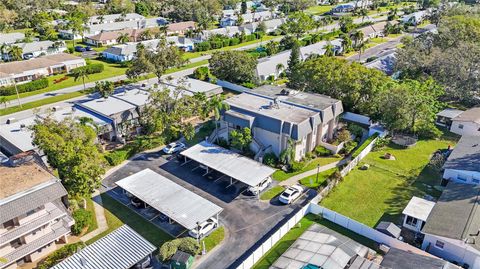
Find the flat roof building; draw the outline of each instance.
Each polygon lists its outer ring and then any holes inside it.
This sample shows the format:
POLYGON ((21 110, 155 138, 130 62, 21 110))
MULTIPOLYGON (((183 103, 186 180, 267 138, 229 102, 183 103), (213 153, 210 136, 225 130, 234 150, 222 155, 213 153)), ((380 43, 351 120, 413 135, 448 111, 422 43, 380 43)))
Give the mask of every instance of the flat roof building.
POLYGON ((17 268, 17 266, 37 260, 55 250, 58 242, 67 243, 67 237, 70 233, 70 227, 74 224, 74 220, 70 216, 63 201, 66 200, 67 192, 58 179, 47 171, 44 167, 38 164, 32 156, 28 155, 22 159, 18 159, 14 165, 11 161, 4 165, 0 165, 0 215, 0 264, 0 268, 17 268))

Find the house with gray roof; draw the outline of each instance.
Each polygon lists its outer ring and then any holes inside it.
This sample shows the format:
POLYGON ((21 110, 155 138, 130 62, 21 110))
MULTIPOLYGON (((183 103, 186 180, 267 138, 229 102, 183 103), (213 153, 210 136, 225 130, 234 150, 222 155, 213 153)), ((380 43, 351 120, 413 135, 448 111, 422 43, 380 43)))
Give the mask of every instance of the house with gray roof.
POLYGON ((471 136, 464 135, 461 138, 448 157, 448 158, 443 167, 444 171, 443 178, 447 180, 454 181, 460 183, 480 185, 480 136, 471 136))
POLYGON ((447 261, 431 256, 422 255, 392 247, 383 257, 381 264, 382 268, 389 269, 410 269, 414 268, 431 269, 458 269, 461 268, 447 261))
POLYGON ((471 185, 458 183, 453 181, 448 183, 441 196, 433 208, 422 231, 425 236, 422 245, 422 249, 436 256, 463 266, 463 268, 480 268, 480 185, 471 185))
POLYGON ((480 137, 480 107, 474 107, 462 112, 451 119, 450 131, 457 134, 462 135, 467 135, 480 137))
MULTIPOLYGON (((257 65, 256 72, 257 78, 261 81, 267 80, 270 77, 278 78, 283 71, 288 67, 288 61, 290 57, 291 50, 287 50, 271 56, 259 59, 257 65)), ((309 57, 316 55, 320 56, 325 54, 326 50, 325 47, 330 44, 334 46, 334 53, 340 53, 342 49, 341 39, 336 39, 331 41, 322 41, 306 46, 300 48, 300 56, 301 60, 305 61, 309 57)))
POLYGON ((276 30, 281 28, 279 27, 286 22, 286 18, 274 18, 276 19, 265 20, 261 22, 254 22, 242 25, 242 28, 251 32, 255 32, 258 27, 262 22, 264 24, 266 29, 265 30, 266 33, 272 33, 276 31, 276 30))
POLYGON ((25 38, 25 34, 16 32, 12 33, 0 33, 0 44, 13 44, 21 41, 25 38))
POLYGON ((156 249, 154 245, 144 238, 129 226, 126 223, 109 234, 84 248, 52 267, 52 269, 118 269, 141 268, 153 268, 151 267, 153 257, 152 254, 156 249))
MULTIPOLYGON (((45 41, 37 41, 26 43, 17 43, 11 46, 17 46, 22 49, 22 59, 28 59, 35 58, 41 56, 56 54, 61 53, 67 50, 65 43, 66 42, 60 41, 55 42, 47 40, 45 41)), ((4 53, 2 56, 3 60, 10 61, 11 57, 9 53, 4 53)))
POLYGON ((67 243, 70 232, 70 228, 75 222, 68 212, 66 206, 67 192, 58 179, 49 172, 41 165, 36 162, 34 156, 27 155, 17 158, 15 164, 12 160, 0 166, 0 216, 0 269, 6 268, 11 269, 34 262, 56 250, 59 244, 67 243))
POLYGON ((291 138, 295 143, 295 160, 299 160, 304 157, 307 152, 311 152, 317 146, 332 138, 338 123, 338 117, 343 111, 342 101, 322 95, 304 92, 298 92, 287 88, 268 85, 265 85, 230 98, 225 101, 231 108, 223 113, 223 119, 222 129, 227 137, 230 131, 247 127, 251 129, 255 145, 251 147, 259 151, 267 149, 278 156, 288 147, 288 142, 291 138))

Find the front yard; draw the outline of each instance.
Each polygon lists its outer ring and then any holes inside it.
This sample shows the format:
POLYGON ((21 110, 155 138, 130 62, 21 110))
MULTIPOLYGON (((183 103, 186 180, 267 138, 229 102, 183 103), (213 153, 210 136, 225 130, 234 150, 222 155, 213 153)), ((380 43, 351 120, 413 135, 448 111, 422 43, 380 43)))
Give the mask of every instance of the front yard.
POLYGON ((433 187, 439 185, 441 180, 441 173, 429 165, 430 156, 438 149, 445 149, 450 145, 454 145, 455 141, 446 138, 439 140, 426 140, 420 141, 412 148, 404 149, 392 144, 384 149, 376 152, 372 152, 353 170, 343 180, 325 199, 321 201, 321 205, 372 227, 383 220, 399 222, 402 211, 412 196, 419 196, 430 195, 437 198, 442 193, 433 187), (382 159, 383 155, 388 152, 392 154, 397 160, 382 159), (369 164, 370 168, 366 170, 357 169, 364 163, 369 164))

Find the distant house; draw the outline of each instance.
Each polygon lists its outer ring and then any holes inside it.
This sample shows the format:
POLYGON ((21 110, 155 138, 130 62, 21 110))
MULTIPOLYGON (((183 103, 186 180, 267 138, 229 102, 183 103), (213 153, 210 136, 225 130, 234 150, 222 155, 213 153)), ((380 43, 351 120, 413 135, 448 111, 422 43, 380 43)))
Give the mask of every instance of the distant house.
POLYGON ((384 29, 387 22, 383 21, 359 29, 359 31, 362 31, 364 35, 364 40, 367 40, 373 38, 379 37, 383 37, 384 35, 384 29))
POLYGON ((415 268, 428 269, 460 269, 453 264, 441 259, 432 256, 428 256, 419 254, 413 252, 407 251, 392 247, 383 257, 381 264, 380 264, 382 269, 411 269, 415 268))
POLYGON ((25 34, 16 32, 12 33, 0 33, 0 45, 3 44, 13 44, 21 41, 25 39, 25 34))
POLYGON ((23 61, 9 62, 0 64, 0 85, 11 85, 14 81, 17 83, 23 83, 51 75, 62 73, 68 73, 73 69, 81 66, 85 66, 86 64, 84 59, 70 54, 60 53, 23 61))
POLYGON ((286 22, 286 18, 276 18, 278 19, 265 20, 261 22, 255 22, 242 25, 243 29, 249 30, 251 32, 255 32, 262 22, 265 26, 266 30, 264 31, 267 33, 272 33, 281 28, 279 27, 286 22))
POLYGON ((480 268, 480 236, 479 232, 480 228, 480 185, 472 185, 449 182, 438 201, 433 208, 422 231, 425 236, 422 245, 422 249, 436 256, 458 264, 464 266, 463 268, 480 268))
MULTIPOLYGON (((153 50, 157 47, 160 40, 158 39, 151 40, 143 41, 139 42, 135 42, 119 45, 115 45, 109 48, 102 52, 102 56, 106 59, 111 61, 120 62, 129 61, 134 59, 137 49, 138 44, 142 44, 146 47, 144 48, 153 50)), ((184 51, 194 51, 194 44, 193 40, 185 37, 173 36, 167 36, 166 39, 167 43, 176 46, 184 51)))
MULTIPOLYGON (((291 51, 289 50, 271 56, 259 59, 257 65, 256 72, 257 78, 261 81, 267 80, 270 77, 278 78, 281 73, 288 67, 288 62, 290 55, 291 51)), ((336 39, 331 41, 323 41, 300 48, 301 56, 300 54, 302 60, 306 60, 308 57, 316 55, 324 55, 326 51, 325 47, 329 44, 333 45, 335 54, 342 52, 342 45, 340 39, 336 39)))
POLYGON ((420 232, 422 229, 430 213, 435 205, 435 202, 426 200, 418 197, 412 197, 411 199, 405 208, 402 213, 404 218, 402 226, 406 228, 415 232, 420 232))
POLYGON ((402 16, 401 21, 403 23, 414 25, 417 25, 421 23, 428 16, 428 12, 425 10, 421 10, 416 12, 402 16))
POLYGON ((390 76, 394 75, 395 73, 395 68, 396 58, 395 51, 397 50, 392 50, 391 52, 376 59, 370 62, 367 62, 363 64, 366 67, 370 68, 374 68, 381 71, 390 76))
POLYGON ((451 128, 453 118, 457 117, 458 116, 465 111, 462 110, 454 109, 451 108, 447 108, 443 110, 436 114, 436 119, 435 124, 445 127, 449 129, 451 128))
MULTIPOLYGON (((275 18, 275 14, 273 12, 269 11, 263 11, 259 12, 242 14, 243 22, 242 24, 257 22, 274 19, 275 18)), ((220 21, 220 25, 221 27, 234 26, 238 24, 238 19, 237 15, 233 15, 221 19, 220 21)))
POLYGON ((111 14, 94 16, 90 17, 87 23, 89 25, 94 25, 112 23, 122 21, 138 21, 143 20, 146 18, 145 17, 139 14, 135 13, 128 13, 126 14, 111 14))
POLYGON ((480 136, 471 136, 463 135, 449 156, 443 167, 444 171, 443 176, 444 179, 461 183, 480 185, 480 136))
POLYGON ((222 129, 228 138, 229 131, 246 127, 251 129, 254 140, 252 147, 259 151, 268 149, 277 156, 288 147, 290 138, 294 141, 294 157, 297 161, 303 158, 307 152, 311 152, 316 146, 333 137, 338 121, 338 116, 344 111, 341 101, 322 95, 304 92, 297 92, 290 89, 267 85, 255 89, 227 99, 230 109, 224 112, 222 119, 222 129))
POLYGON ((474 107, 463 112, 451 119, 452 123, 451 124, 450 131, 457 134, 461 135, 480 136, 480 107, 474 107))
MULTIPOLYGON (((26 60, 37 57, 61 53, 67 50, 65 42, 61 41, 55 41, 57 42, 49 41, 36 41, 28 43, 16 43, 11 46, 17 46, 22 49, 22 58, 26 60)), ((3 60, 7 61, 11 61, 11 56, 8 52, 2 55, 3 60)))
POLYGON ((351 12, 355 9, 355 5, 351 3, 347 3, 345 4, 341 4, 334 7, 330 12, 333 13, 346 13, 351 12))
POLYGON ((235 26, 226 26, 228 27, 205 30, 201 31, 197 38, 200 41, 205 41, 209 39, 211 37, 217 35, 222 35, 228 37, 233 37, 242 33, 242 32, 246 34, 246 35, 250 34, 254 33, 253 32, 243 27, 235 26))
POLYGON ((182 78, 167 80, 163 80, 159 81, 159 87, 163 86, 171 90, 175 88, 180 88, 183 90, 183 94, 192 96, 197 93, 204 93, 208 97, 220 94, 224 91, 221 86, 203 81, 186 77, 182 78))
POLYGON ((102 32, 96 35, 88 37, 85 38, 84 42, 90 45, 98 47, 103 46, 108 46, 118 44, 118 38, 122 35, 127 34, 129 38, 128 42, 136 42, 139 40, 141 33, 145 31, 142 29, 125 29, 125 30, 105 32, 102 32))
POLYGON ((170 35, 183 35, 187 33, 187 31, 192 30, 193 30, 197 27, 196 26, 194 21, 184 21, 186 22, 181 22, 168 24, 167 34, 170 35))

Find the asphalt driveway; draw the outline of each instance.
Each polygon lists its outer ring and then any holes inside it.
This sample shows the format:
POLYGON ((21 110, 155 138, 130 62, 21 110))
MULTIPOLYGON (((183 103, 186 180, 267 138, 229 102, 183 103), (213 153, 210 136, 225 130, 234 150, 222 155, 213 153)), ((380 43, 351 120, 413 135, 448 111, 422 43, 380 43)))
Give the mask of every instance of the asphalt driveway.
POLYGON ((218 205, 224 209, 220 216, 220 224, 224 226, 226 231, 226 237, 222 244, 204 257, 196 264, 196 268, 222 269, 231 267, 245 252, 250 251, 254 245, 280 222, 298 210, 316 194, 310 191, 290 206, 282 205, 276 201, 260 201, 254 196, 248 195, 244 192, 247 186, 240 182, 230 185, 230 179, 216 173, 203 177, 205 170, 199 169, 193 161, 184 165, 183 161, 157 153, 147 153, 138 157, 106 178, 103 182, 104 188, 109 189, 116 187, 115 182, 144 169, 149 168, 191 191, 218 205))

